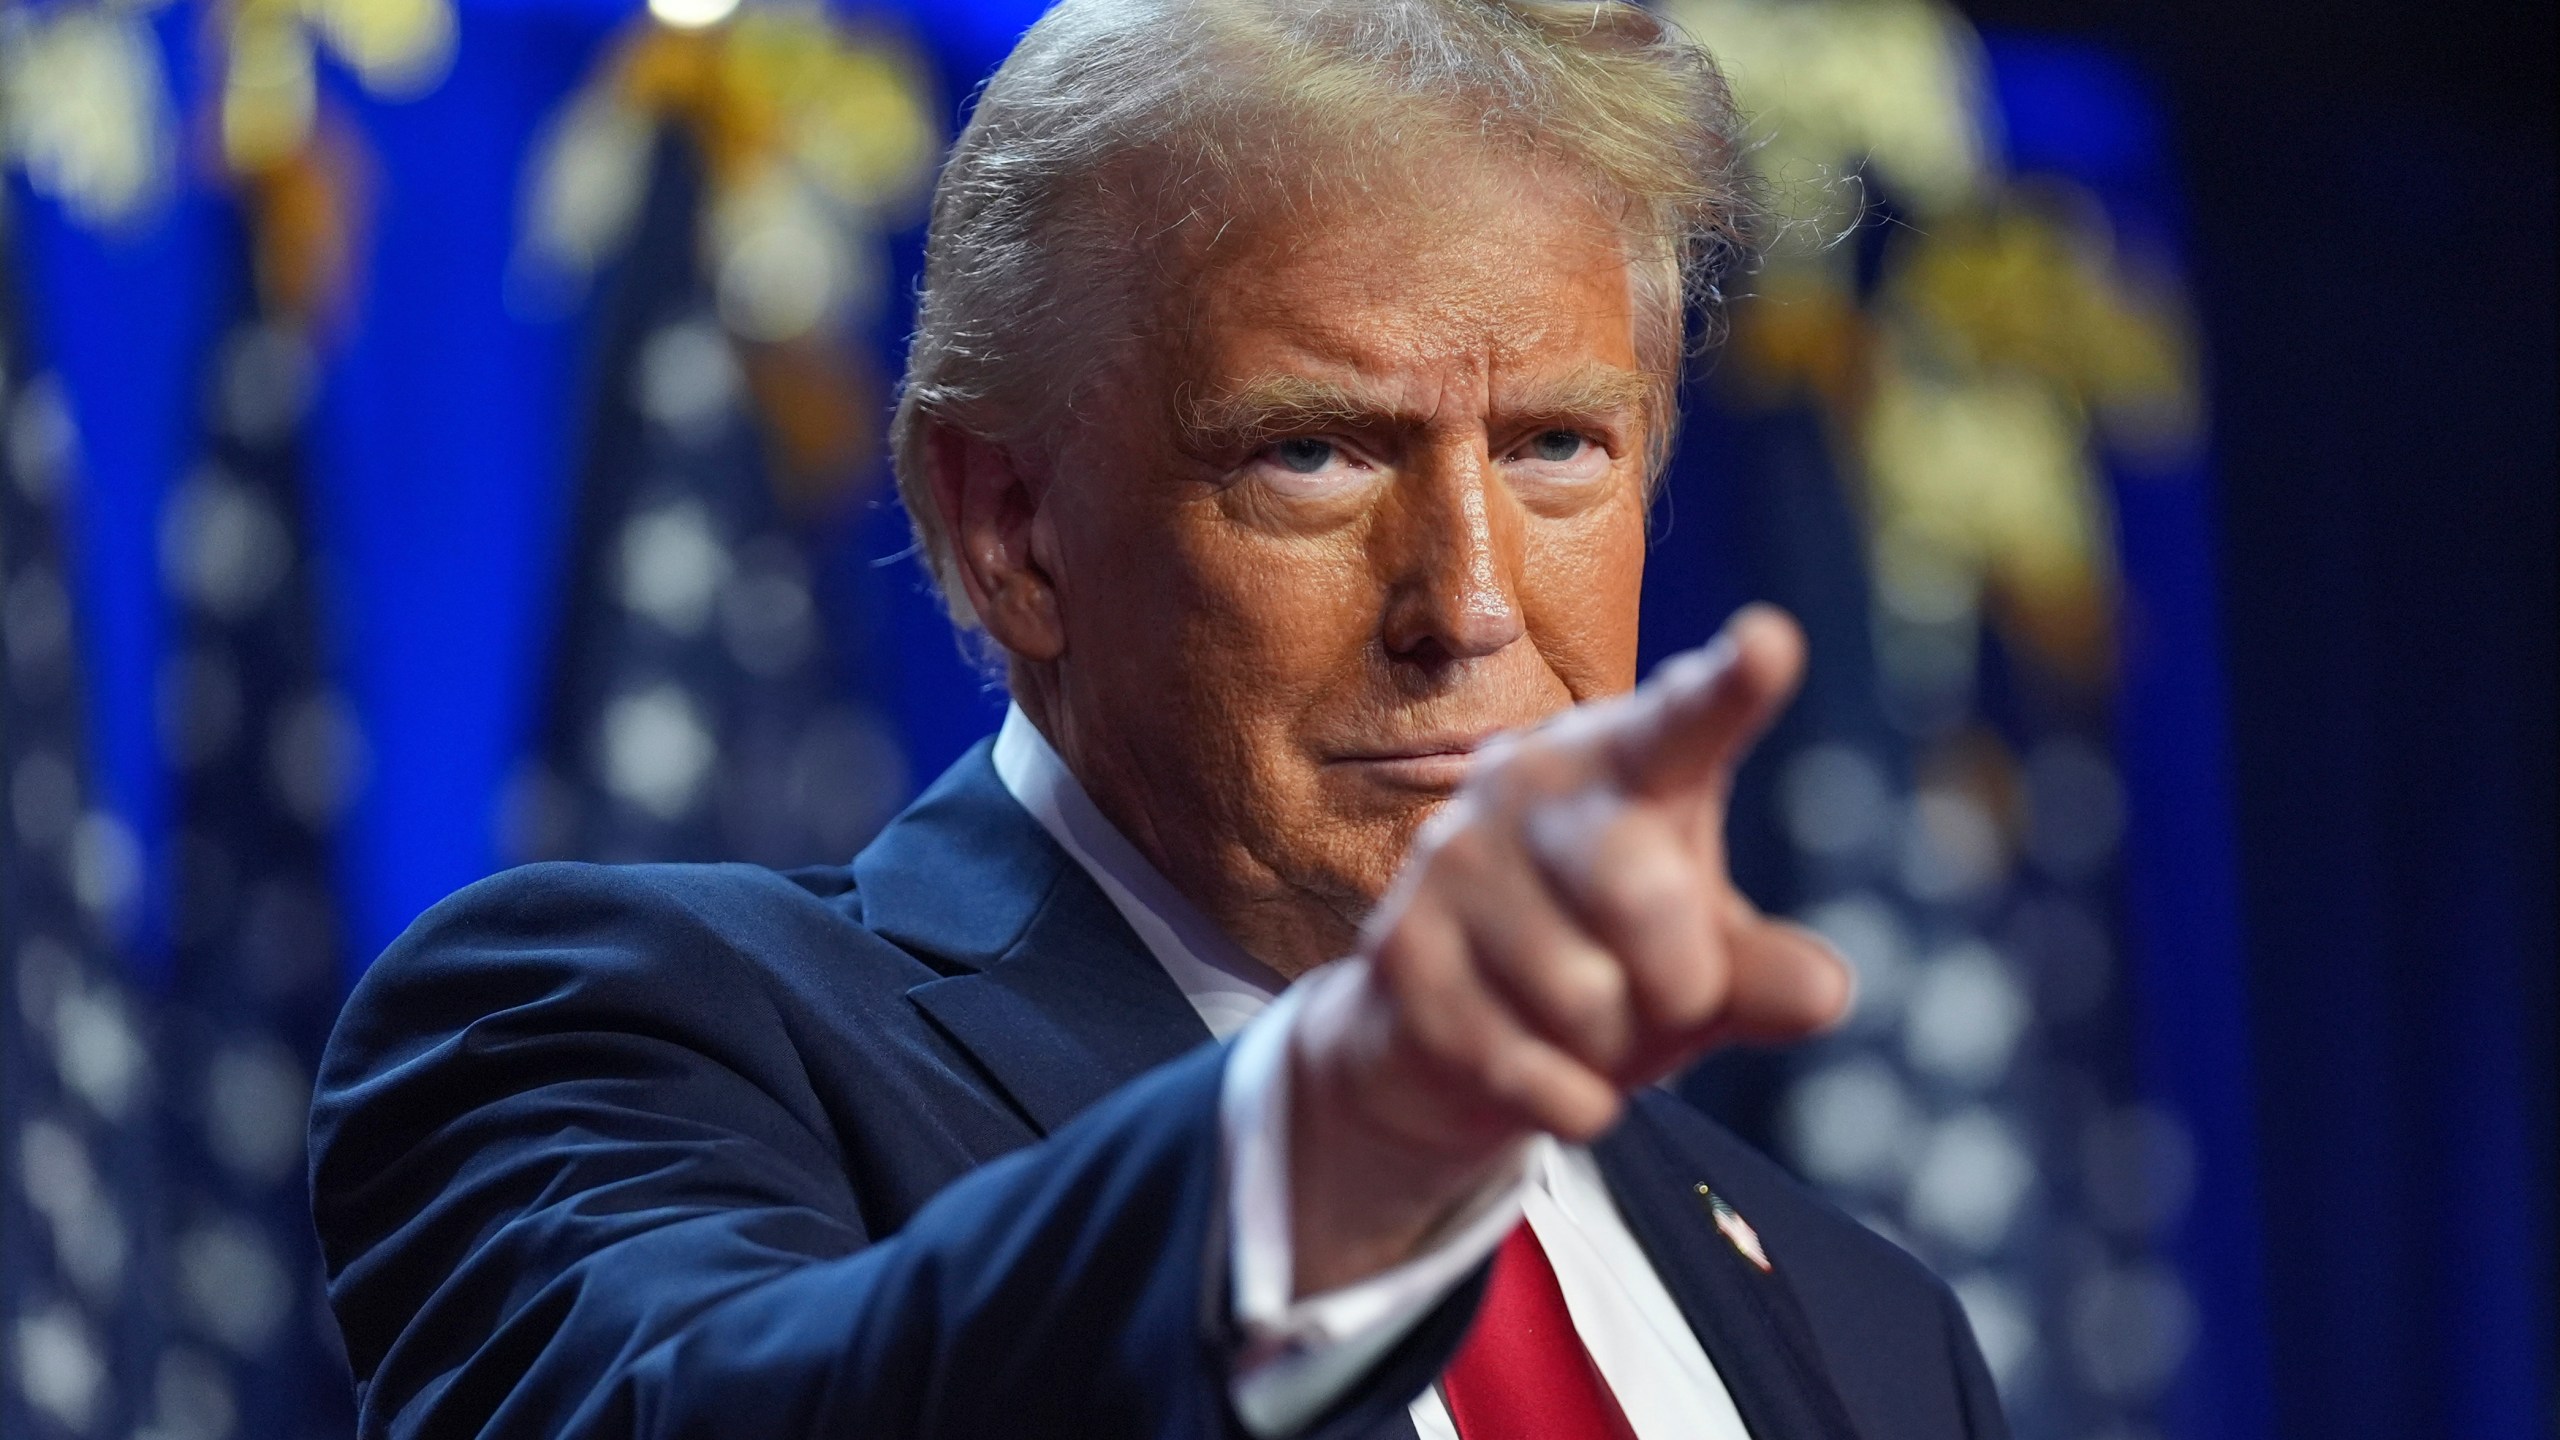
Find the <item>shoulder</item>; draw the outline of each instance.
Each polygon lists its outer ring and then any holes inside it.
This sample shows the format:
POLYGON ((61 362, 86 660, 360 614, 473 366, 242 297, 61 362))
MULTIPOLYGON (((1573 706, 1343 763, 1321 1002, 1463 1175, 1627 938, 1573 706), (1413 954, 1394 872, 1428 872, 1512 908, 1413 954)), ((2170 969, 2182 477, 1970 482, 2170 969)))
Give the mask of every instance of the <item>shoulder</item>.
POLYGON ((851 987, 894 995, 935 975, 923 962, 863 927, 844 870, 824 870, 788 875, 745 864, 602 866, 546 862, 504 872, 467 887, 428 910, 390 946, 358 982, 338 1022, 323 1069, 323 1087, 400 1063, 402 1056, 470 1033, 484 1041, 540 1027, 663 1033, 752 1048, 813 991, 851 987))
POLYGON ((564 935, 650 934, 670 939, 755 946, 799 932, 838 934, 859 927, 848 870, 830 869, 785 873, 747 864, 666 864, 610 865, 548 861, 508 870, 467 886, 428 910, 384 953, 385 963, 397 964, 457 947, 544 945, 564 935))

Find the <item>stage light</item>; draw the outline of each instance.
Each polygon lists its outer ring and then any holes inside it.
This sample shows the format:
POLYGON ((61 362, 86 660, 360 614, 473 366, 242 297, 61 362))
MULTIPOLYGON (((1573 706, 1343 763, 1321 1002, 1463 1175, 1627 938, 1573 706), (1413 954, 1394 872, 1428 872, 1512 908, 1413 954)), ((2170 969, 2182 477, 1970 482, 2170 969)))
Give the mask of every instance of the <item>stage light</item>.
POLYGON ((678 29, 702 29, 715 25, 731 16, 739 7, 739 0, 649 0, 648 10, 659 22, 678 29))

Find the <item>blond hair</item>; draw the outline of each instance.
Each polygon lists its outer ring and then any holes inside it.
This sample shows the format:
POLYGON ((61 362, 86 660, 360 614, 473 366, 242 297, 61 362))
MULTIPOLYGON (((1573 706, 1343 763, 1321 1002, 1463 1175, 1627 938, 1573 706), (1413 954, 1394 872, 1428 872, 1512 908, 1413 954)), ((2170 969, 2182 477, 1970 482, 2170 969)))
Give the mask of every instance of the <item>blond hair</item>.
POLYGON ((974 624, 933 497, 925 434, 935 419, 1009 449, 1047 444, 1083 389, 1132 340, 1164 238, 1248 204, 1298 203, 1323 185, 1361 185, 1427 146, 1461 143, 1580 175, 1622 224, 1639 318, 1639 354, 1657 383, 1654 470, 1666 453, 1692 309, 1713 333, 1727 278, 1748 255, 1748 215, 1732 100, 1713 58, 1653 13, 1617 0, 1064 0, 1033 26, 981 92, 935 188, 916 323, 891 434, 897 481, 926 563, 958 623, 974 624))

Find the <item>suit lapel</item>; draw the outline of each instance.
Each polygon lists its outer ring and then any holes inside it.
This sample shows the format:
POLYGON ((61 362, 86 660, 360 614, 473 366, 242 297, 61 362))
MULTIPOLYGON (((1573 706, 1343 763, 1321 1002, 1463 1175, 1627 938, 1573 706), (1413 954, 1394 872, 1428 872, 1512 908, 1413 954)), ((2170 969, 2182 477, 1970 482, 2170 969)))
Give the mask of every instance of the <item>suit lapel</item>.
POLYGON ((1042 1134, 1048 1134, 1121 1085, 1211 1039, 1189 1002, 1083 871, 1068 863, 1019 941, 986 970, 929 982, 910 991, 908 996, 978 1060, 1042 1134))
POLYGON ((857 858, 854 869, 868 927, 924 958, 944 975, 908 990, 908 998, 977 1062, 1040 1134, 1049 1133, 1122 1084, 1211 1038, 1189 1002, 1096 885, 1005 790, 984 743, 972 750, 857 858))
POLYGON ((1666 1140, 1640 1097, 1619 1126, 1592 1147, 1619 1209, 1717 1369, 1754 1440, 1855 1440, 1856 1433, 1778 1255, 1774 1270, 1761 1271, 1716 1226, 1703 1189, 1715 1183, 1666 1140))

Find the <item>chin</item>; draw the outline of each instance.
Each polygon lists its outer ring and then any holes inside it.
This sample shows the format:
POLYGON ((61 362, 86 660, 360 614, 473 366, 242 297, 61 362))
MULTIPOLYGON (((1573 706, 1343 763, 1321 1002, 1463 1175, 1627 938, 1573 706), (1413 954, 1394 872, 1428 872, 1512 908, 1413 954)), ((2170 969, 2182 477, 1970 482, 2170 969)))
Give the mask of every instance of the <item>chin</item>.
POLYGON ((1449 796, 1401 788, 1362 786, 1359 795, 1343 797, 1354 802, 1336 809, 1326 827, 1330 833, 1322 844, 1348 889, 1373 905, 1385 892, 1404 865, 1421 830, 1448 803, 1449 796))

